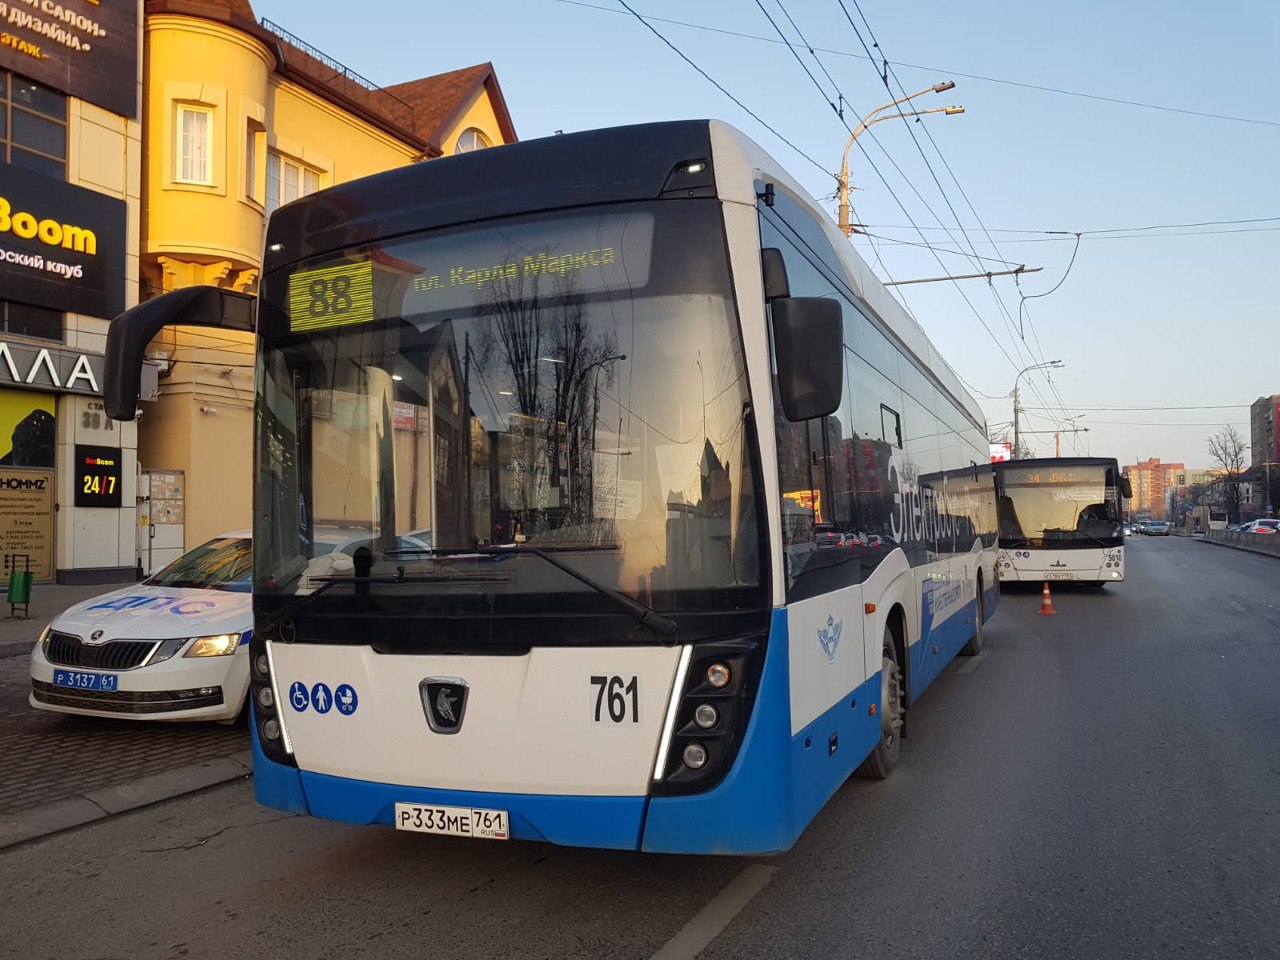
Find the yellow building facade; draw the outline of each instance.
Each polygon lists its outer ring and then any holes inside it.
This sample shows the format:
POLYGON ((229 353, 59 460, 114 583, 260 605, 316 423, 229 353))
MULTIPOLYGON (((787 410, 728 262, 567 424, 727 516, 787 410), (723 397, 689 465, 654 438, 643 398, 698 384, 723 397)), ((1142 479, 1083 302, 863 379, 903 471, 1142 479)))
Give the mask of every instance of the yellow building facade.
MULTIPOLYGON (((144 33, 142 220, 140 266, 144 298, 189 285, 208 284, 250 293, 257 292, 266 219, 277 206, 319 189, 398 166, 515 140, 515 133, 490 63, 380 89, 273 23, 256 20, 247 0, 147 0, 144 33)), ((160 370, 158 400, 144 405, 137 451, 142 468, 143 523, 151 528, 141 564, 149 570, 216 534, 250 526, 252 397, 252 341, 249 335, 176 330, 163 333, 152 346, 151 357, 160 370)))

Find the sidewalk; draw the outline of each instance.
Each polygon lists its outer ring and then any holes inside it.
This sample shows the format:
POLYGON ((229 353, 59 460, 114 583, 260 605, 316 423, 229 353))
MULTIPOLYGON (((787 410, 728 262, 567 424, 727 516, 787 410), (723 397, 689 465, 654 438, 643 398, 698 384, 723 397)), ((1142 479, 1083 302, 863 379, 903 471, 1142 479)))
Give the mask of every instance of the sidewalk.
POLYGON ((8 619, 10 605, 0 597, 0 657, 29 653, 40 633, 51 619, 73 605, 83 600, 118 589, 126 584, 102 585, 75 585, 35 584, 32 588, 30 608, 30 619, 8 619))
MULTIPOLYGON (((83 717, 36 710, 29 705, 29 640, 23 639, 20 654, 0 658, 0 849, 251 774, 248 729, 242 724, 228 726, 211 723, 171 723, 83 717)), ((74 595, 66 591, 63 602, 74 602, 74 595)), ((4 626, 14 633, 12 620, 4 626)))

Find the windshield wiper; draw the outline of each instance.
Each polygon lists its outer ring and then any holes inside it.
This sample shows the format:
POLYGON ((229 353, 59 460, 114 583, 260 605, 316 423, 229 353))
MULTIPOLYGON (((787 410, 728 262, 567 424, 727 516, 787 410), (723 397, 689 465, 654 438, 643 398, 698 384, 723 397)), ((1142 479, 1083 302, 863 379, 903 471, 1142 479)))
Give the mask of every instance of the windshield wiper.
MULTIPOLYGON (((584 574, 560 560, 549 551, 539 547, 526 545, 475 547, 472 553, 499 557, 505 555, 533 555, 539 557, 634 615, 640 624, 651 629, 667 644, 675 644, 678 627, 674 621, 658 613, 645 604, 621 593, 584 574)), ((601 545, 605 549, 617 549, 609 545, 601 545)), ((581 548, 565 548, 577 550, 581 548)))
POLYGON ((365 585, 373 583, 401 584, 406 583, 469 583, 510 582, 511 575, 499 573, 487 574, 406 575, 403 567, 399 567, 395 576, 332 576, 310 577, 306 579, 320 584, 311 593, 299 595, 258 628, 263 633, 288 619, 297 611, 307 606, 318 597, 333 587, 339 585, 365 585))
POLYGON ((1075 531, 1076 536, 1091 540, 1105 548, 1111 548, 1115 546, 1115 544, 1109 543, 1098 537, 1079 531, 1075 531))

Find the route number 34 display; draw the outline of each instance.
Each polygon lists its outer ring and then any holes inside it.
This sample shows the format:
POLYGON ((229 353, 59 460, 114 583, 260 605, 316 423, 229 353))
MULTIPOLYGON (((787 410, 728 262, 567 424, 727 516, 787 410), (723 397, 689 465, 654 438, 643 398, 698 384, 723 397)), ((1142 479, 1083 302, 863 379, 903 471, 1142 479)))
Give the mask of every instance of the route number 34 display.
POLYGON ((639 723, 639 706, 638 677, 633 675, 626 678, 616 675, 592 675, 590 681, 594 695, 594 704, 592 722, 597 724, 606 723, 618 724, 627 723, 639 723))

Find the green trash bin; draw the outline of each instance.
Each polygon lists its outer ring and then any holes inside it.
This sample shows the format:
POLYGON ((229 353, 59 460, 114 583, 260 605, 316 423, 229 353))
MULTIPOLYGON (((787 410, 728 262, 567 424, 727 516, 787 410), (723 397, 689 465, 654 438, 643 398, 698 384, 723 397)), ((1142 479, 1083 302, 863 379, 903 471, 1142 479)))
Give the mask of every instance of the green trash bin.
POLYGON ((30 602, 32 583, 32 571, 14 570, 10 574, 8 584, 7 601, 12 604, 26 604, 30 602))

